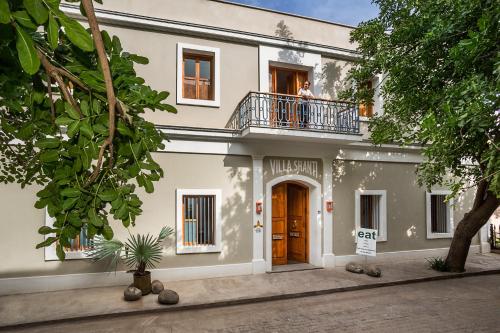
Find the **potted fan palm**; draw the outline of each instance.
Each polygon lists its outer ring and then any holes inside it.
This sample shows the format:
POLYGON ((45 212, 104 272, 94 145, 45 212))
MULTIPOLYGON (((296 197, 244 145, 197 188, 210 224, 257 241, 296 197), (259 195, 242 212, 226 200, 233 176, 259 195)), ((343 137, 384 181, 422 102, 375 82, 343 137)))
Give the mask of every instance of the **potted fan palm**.
POLYGON ((110 265, 114 265, 115 271, 119 261, 122 261, 131 270, 127 271, 133 273, 133 286, 140 289, 143 295, 148 295, 151 291, 151 272, 146 269, 154 269, 162 257, 162 242, 169 236, 173 234, 173 229, 169 227, 163 227, 158 236, 154 238, 151 234, 143 235, 130 235, 126 242, 124 243, 116 239, 107 240, 100 236, 95 236, 91 243, 90 249, 86 251, 87 255, 94 261, 98 261, 111 258, 110 265))

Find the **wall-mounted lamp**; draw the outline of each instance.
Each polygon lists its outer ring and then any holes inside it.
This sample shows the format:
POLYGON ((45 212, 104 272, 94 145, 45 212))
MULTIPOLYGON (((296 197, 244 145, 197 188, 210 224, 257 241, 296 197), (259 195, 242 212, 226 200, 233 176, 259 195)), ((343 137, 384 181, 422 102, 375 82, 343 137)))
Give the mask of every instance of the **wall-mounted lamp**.
POLYGON ((329 200, 327 201, 326 202, 326 209, 328 213, 331 213, 333 210, 333 201, 329 200))
POLYGON ((261 214, 262 212, 262 203, 261 201, 257 201, 256 204, 256 214, 261 214))

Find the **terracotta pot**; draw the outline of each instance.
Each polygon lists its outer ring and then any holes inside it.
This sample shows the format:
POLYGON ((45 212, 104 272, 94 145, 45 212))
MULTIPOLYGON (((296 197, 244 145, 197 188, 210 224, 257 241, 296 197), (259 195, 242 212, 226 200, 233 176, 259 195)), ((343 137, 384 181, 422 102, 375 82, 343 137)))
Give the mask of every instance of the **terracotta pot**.
POLYGON ((151 273, 147 270, 144 275, 139 275, 141 274, 134 273, 134 286, 142 291, 142 295, 146 295, 150 293, 151 293, 151 273))

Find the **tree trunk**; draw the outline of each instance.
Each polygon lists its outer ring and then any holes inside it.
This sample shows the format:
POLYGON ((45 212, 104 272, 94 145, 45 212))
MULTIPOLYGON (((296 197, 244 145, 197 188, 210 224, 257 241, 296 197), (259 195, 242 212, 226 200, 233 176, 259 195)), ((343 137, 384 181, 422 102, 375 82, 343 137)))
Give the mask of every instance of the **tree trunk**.
POLYGON ((471 211, 465 214, 463 218, 458 224, 455 230, 451 245, 446 260, 447 269, 451 272, 463 272, 465 269, 465 264, 471 243, 472 239, 492 215, 500 204, 500 199, 489 191, 481 191, 479 188, 476 196, 474 205, 471 211))

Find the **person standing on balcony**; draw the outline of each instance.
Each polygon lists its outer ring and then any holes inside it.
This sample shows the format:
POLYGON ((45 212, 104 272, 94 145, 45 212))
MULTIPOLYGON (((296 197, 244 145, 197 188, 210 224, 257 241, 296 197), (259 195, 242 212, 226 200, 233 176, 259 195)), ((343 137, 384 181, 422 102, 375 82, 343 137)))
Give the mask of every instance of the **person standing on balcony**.
POLYGON ((297 95, 300 97, 298 117, 299 117, 299 128, 307 128, 310 118, 310 104, 309 99, 314 98, 314 96, 310 89, 310 82, 305 80, 302 87, 298 91, 297 95))

